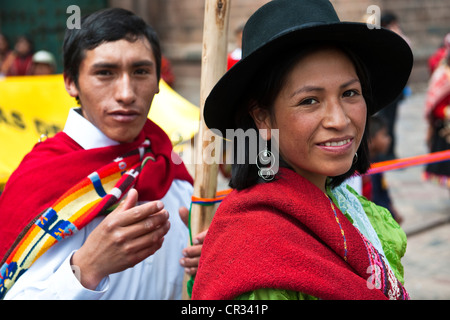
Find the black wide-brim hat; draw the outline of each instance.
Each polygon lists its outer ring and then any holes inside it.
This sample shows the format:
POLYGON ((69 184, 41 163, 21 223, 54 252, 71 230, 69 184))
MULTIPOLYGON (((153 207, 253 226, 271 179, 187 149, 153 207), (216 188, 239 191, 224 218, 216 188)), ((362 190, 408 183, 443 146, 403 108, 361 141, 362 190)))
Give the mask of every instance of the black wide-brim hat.
POLYGON ((366 23, 350 22, 341 22, 329 0, 272 0, 254 13, 249 19, 244 28, 242 44, 242 59, 231 68, 216 84, 205 101, 204 112, 205 122, 208 128, 220 130, 225 137, 225 129, 236 129, 235 116, 237 108, 247 89, 248 85, 258 70, 265 67, 281 53, 314 43, 337 44, 350 50, 357 55, 367 68, 373 97, 373 105, 368 113, 372 115, 396 99, 404 88, 409 78, 413 63, 413 57, 410 47, 402 37, 391 31, 383 28, 370 28, 366 23))

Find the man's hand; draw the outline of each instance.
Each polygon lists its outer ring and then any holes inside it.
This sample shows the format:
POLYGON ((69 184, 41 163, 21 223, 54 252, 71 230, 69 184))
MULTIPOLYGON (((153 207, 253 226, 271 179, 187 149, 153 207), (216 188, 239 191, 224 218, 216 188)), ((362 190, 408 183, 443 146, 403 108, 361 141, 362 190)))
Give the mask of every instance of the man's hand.
MULTIPOLYGON (((207 233, 207 229, 193 238, 193 245, 184 249, 182 253, 184 257, 180 260, 180 264, 185 268, 185 272, 190 275, 195 275, 197 272, 203 243, 207 233)), ((188 227, 188 220, 189 212, 187 208, 183 207, 179 209, 179 213, 181 218, 188 227)))
POLYGON ((193 240, 193 245, 184 249, 182 253, 184 257, 180 260, 180 264, 185 268, 185 272, 190 275, 194 275, 197 273, 201 251, 203 246, 203 242, 206 236, 207 230, 198 234, 193 240))
POLYGON ((138 194, 133 188, 128 194, 126 199, 93 230, 82 247, 73 255, 71 264, 80 268, 81 284, 86 288, 94 290, 103 278, 111 274, 123 271, 137 264, 156 252, 162 245, 164 238, 170 227, 168 211, 164 210, 162 201, 156 201, 137 206, 138 194))

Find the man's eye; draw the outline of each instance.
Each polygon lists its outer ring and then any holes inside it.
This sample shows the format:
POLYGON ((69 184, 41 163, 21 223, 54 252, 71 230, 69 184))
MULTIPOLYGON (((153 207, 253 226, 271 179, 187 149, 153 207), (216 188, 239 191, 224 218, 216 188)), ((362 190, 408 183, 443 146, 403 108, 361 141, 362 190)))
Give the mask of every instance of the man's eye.
POLYGON ((151 73, 146 69, 137 69, 135 72, 136 74, 141 75, 146 75, 151 73))
POLYGON ((103 76, 108 76, 113 74, 108 70, 100 70, 96 72, 96 75, 103 76))

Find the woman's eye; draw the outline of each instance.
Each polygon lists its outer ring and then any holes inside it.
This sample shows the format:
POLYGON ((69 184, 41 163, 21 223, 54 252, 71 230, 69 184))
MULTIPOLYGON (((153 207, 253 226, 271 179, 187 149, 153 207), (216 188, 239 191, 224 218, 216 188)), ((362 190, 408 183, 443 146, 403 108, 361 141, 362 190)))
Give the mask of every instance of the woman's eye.
POLYGON ((316 99, 312 98, 305 98, 307 99, 303 99, 300 103, 300 105, 312 105, 318 103, 318 101, 316 99))
POLYGON ((359 92, 355 90, 348 90, 344 92, 343 96, 346 97, 353 97, 359 95, 359 92))

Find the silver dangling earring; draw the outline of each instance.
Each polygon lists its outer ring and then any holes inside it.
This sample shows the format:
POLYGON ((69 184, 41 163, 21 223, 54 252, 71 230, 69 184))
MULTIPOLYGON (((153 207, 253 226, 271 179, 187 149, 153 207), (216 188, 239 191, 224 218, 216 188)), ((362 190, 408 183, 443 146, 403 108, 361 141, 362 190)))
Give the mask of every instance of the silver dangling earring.
POLYGON ((356 152, 353 160, 353 165, 355 165, 357 163, 358 159, 358 155, 356 152))
POLYGON ((273 154, 269 150, 265 149, 258 154, 256 161, 256 165, 259 169, 258 174, 263 180, 267 181, 271 181, 274 179, 275 175, 274 170, 273 172, 272 168, 274 165, 275 158, 273 154), (261 162, 261 164, 268 164, 271 166, 269 167, 260 167, 259 162, 261 162))

